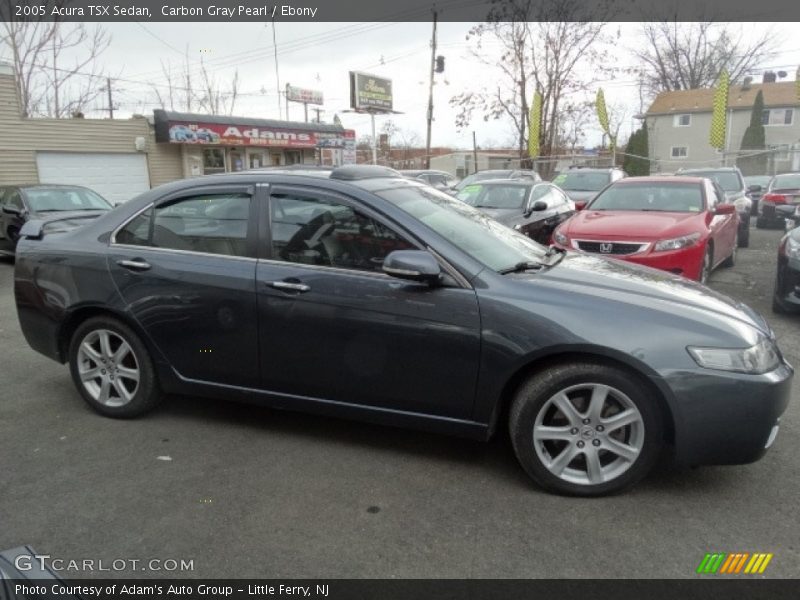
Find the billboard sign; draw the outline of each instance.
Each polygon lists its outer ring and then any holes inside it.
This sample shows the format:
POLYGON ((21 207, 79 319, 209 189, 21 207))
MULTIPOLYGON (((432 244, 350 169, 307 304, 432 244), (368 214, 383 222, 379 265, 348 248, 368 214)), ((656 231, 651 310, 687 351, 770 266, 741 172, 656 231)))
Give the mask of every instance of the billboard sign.
POLYGON ((392 80, 364 73, 350 71, 350 85, 351 107, 357 111, 391 112, 393 108, 392 80))
POLYGON ((300 103, 308 104, 323 105, 323 92, 321 91, 295 87, 287 84, 286 89, 286 94, 287 100, 300 103))

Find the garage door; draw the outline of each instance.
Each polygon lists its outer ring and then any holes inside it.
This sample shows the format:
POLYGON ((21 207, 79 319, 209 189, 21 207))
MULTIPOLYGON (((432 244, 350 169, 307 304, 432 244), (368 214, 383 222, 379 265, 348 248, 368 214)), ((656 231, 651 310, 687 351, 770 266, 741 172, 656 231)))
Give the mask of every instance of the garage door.
POLYGON ((95 191, 113 203, 118 203, 126 201, 145 191, 150 190, 146 158, 145 154, 133 153, 116 153, 112 154, 90 153, 69 153, 39 152, 37 156, 37 165, 40 183, 82 185, 95 191))

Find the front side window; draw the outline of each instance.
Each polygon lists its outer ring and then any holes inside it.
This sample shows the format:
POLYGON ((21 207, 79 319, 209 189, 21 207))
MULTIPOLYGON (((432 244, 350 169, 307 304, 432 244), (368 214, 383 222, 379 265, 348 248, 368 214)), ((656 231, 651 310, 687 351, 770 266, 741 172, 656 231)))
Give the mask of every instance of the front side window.
POLYGON ((358 270, 382 272, 383 261, 387 254, 395 250, 415 249, 415 246, 378 221, 343 203, 309 194, 278 193, 271 196, 271 251, 273 259, 295 263, 316 265, 358 270))
POLYGON ((709 178, 716 182, 726 192, 738 192, 744 189, 744 183, 738 172, 734 171, 690 171, 691 176, 705 177, 709 178))
POLYGON ((579 170, 573 170, 560 174, 552 181, 563 190, 574 191, 598 191, 604 188, 610 181, 610 174, 606 172, 587 172, 579 170))
POLYGON ((20 192, 14 189, 11 189, 6 193, 4 202, 7 206, 16 208, 20 210, 24 208, 20 192))
POLYGON ((498 184, 484 185, 476 184, 466 188, 459 193, 458 198, 470 205, 479 208, 506 209, 520 209, 524 208, 530 190, 529 186, 511 184, 507 185, 498 184))
POLYGON ((137 216, 132 220, 116 234, 115 242, 121 244, 144 246, 150 246, 150 225, 152 217, 152 208, 150 208, 137 216))
MULTIPOLYGON (((156 207, 153 213, 153 224, 149 244, 154 247, 232 256, 247 256, 246 243, 251 197, 247 194, 216 194, 182 198, 156 207)), ((141 215, 142 220, 135 219, 116 237, 119 242, 122 233, 126 239, 140 239, 145 229, 144 219, 149 219, 149 216, 141 215)))

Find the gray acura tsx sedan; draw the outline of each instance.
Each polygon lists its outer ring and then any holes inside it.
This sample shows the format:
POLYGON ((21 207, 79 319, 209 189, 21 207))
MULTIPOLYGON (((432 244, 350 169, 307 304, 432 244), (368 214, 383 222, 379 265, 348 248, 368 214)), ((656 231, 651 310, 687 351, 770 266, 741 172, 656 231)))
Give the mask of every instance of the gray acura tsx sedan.
POLYGON ((449 195, 381 167, 347 166, 332 170, 263 170, 185 180, 158 187, 71 232, 51 231, 52 222, 27 222, 16 252, 15 295, 22 330, 32 348, 68 366, 78 392, 95 411, 111 417, 134 417, 154 408, 166 393, 224 397, 274 406, 485 439, 507 427, 521 466, 541 486, 559 493, 590 496, 615 492, 643 477, 666 447, 685 465, 738 464, 758 460, 774 441, 789 398, 793 369, 783 358, 766 320, 746 306, 679 276, 609 259, 544 247, 449 195))

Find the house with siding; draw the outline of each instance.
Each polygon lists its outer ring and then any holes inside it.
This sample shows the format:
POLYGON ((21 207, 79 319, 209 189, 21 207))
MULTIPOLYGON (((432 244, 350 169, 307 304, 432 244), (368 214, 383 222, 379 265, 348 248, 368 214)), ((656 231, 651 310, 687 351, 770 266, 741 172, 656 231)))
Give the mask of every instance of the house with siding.
POLYGON ((652 161, 651 172, 673 172, 681 168, 729 165, 734 165, 740 152, 743 135, 750 122, 753 105, 758 92, 763 91, 765 109, 762 115, 768 152, 768 170, 769 174, 800 170, 800 101, 795 81, 730 86, 728 100, 726 145, 723 151, 712 148, 709 142, 714 89, 700 89, 663 92, 656 97, 644 116, 648 128, 649 154, 652 161))

